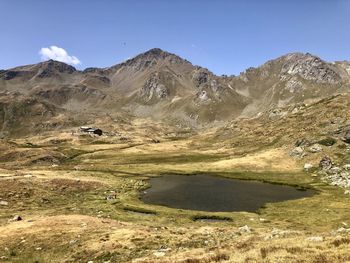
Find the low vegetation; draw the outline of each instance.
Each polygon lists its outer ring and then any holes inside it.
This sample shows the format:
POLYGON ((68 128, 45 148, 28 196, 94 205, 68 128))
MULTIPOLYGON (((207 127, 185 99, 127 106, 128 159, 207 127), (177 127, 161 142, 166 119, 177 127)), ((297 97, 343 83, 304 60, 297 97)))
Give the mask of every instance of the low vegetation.
MULTIPOLYGON (((346 172, 344 165, 349 164, 349 145, 342 140, 347 123, 341 123, 326 131, 318 123, 312 124, 305 116, 310 113, 320 116, 321 104, 315 104, 297 115, 288 115, 283 119, 268 121, 262 126, 260 119, 243 121, 238 124, 195 133, 175 140, 167 135, 167 131, 162 125, 156 143, 149 138, 150 131, 144 128, 144 122, 121 126, 116 134, 99 137, 87 136, 71 130, 54 131, 34 136, 1 141, 0 198, 0 262, 225 262, 346 262, 350 260, 350 223, 349 196, 344 188, 325 179, 324 173, 335 171, 334 178, 341 172, 346 172), (140 191, 145 191, 149 186, 149 178, 165 174, 180 174, 184 175, 205 174, 235 179, 250 180, 295 186, 301 190, 312 189, 316 193, 310 197, 275 203, 268 203, 256 212, 208 212, 177 209, 143 203, 140 199, 140 191), (326 156, 332 160, 334 166, 328 172, 319 167, 320 160, 326 156), (304 169, 305 163, 309 163, 312 168, 304 169), (295 128, 296 120, 300 125, 295 128)), ((336 104, 341 105, 345 98, 336 97, 325 101, 329 105, 336 104)), ((339 110, 336 116, 327 116, 327 118, 345 118, 347 112, 339 110)))

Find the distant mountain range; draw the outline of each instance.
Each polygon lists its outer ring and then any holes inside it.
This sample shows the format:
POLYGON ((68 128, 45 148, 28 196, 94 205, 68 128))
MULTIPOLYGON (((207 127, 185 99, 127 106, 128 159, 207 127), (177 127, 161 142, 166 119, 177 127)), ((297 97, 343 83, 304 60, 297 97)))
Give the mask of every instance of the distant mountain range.
POLYGON ((249 68, 238 76, 217 76, 207 69, 194 65, 174 54, 155 48, 122 63, 106 68, 90 68, 80 71, 64 63, 51 60, 31 65, 21 66, 6 70, 0 70, 0 126, 3 132, 10 131, 20 131, 24 129, 37 129, 46 121, 52 129, 63 121, 81 116, 111 114, 124 114, 141 118, 150 117, 156 120, 177 124, 193 126, 214 125, 218 122, 225 122, 241 117, 249 118, 280 107, 306 103, 350 90, 350 62, 327 62, 312 54, 291 53, 269 61, 257 68, 249 68))

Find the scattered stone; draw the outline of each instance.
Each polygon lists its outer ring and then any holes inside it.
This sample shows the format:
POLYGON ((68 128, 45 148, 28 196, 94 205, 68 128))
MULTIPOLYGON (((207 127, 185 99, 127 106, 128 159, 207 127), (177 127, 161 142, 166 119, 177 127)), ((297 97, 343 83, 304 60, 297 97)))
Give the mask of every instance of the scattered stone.
POLYGON ((323 242, 324 240, 324 238, 320 236, 315 236, 311 237, 308 237, 307 240, 313 242, 323 242))
POLYGON ((31 174, 27 174, 22 177, 29 178, 33 177, 33 175, 31 174))
POLYGON ((323 170, 317 172, 321 177, 321 181, 328 183, 328 184, 348 189, 350 188, 350 171, 346 170, 344 170, 341 168, 337 166, 333 166, 333 165, 328 157, 324 157, 324 159, 322 159, 320 163, 320 167, 324 166, 323 170), (332 165, 331 169, 329 167, 332 165))
POLYGON ((344 193, 346 195, 350 195, 350 190, 345 190, 344 193))
POLYGON ((313 153, 316 153, 322 151, 322 148, 320 144, 317 143, 315 144, 310 147, 309 146, 309 151, 313 153))
POLYGON ((3 200, 1 200, 0 203, 1 206, 8 206, 8 202, 3 200))
POLYGON ((289 156, 295 157, 299 157, 301 158, 305 156, 306 155, 304 151, 303 147, 295 147, 289 154, 291 155, 289 156))
POLYGON ((117 199, 117 195, 115 191, 111 191, 111 193, 110 194, 106 196, 106 200, 113 200, 117 199))
POLYGON ((317 173, 318 175, 323 177, 327 176, 327 172, 323 170, 321 170, 317 171, 317 173))
POLYGON ((313 165, 309 163, 305 163, 304 168, 304 170, 308 172, 308 170, 309 172, 311 168, 312 170, 313 166, 313 165))
POLYGON ((292 232, 290 231, 285 230, 281 230, 274 228, 272 229, 274 230, 272 230, 270 235, 265 236, 264 240, 269 240, 275 238, 285 237, 289 235, 292 232))
POLYGON ((341 171, 340 173, 340 177, 345 178, 349 178, 350 177, 350 173, 346 171, 341 171))
POLYGON ((340 227, 340 228, 335 231, 339 233, 350 232, 350 228, 340 227))
POLYGON ((165 252, 157 251, 152 254, 157 257, 161 257, 165 256, 165 252))
POLYGON ((339 167, 336 166, 332 167, 330 170, 329 168, 329 173, 333 174, 337 174, 341 172, 343 170, 339 167))
POLYGON ((251 233, 252 230, 251 229, 249 226, 245 225, 246 226, 239 227, 239 232, 242 233, 251 233))
POLYGON ((331 160, 328 156, 324 156, 321 160, 319 164, 319 167, 323 170, 328 170, 332 168, 333 164, 331 160))
POLYGON ((350 171, 350 164, 347 164, 343 166, 344 169, 348 171, 350 171))
POLYGON ((41 247, 37 247, 36 250, 39 251, 43 249, 41 247))
POLYGON ((269 114, 269 118, 272 119, 279 119, 287 115, 287 112, 285 112, 278 108, 274 109, 272 109, 269 114))
POLYGON ((297 147, 306 146, 310 146, 311 144, 312 143, 308 140, 304 138, 302 139, 300 139, 296 141, 295 146, 297 147))
POLYGON ((16 215, 10 220, 13 221, 21 221, 22 220, 21 216, 17 215, 16 215))
POLYGON ((298 108, 294 108, 291 113, 294 114, 299 112, 299 109, 298 108))
POLYGON ((346 143, 350 143, 350 130, 347 130, 345 133, 343 139, 342 137, 342 141, 344 141, 346 143))

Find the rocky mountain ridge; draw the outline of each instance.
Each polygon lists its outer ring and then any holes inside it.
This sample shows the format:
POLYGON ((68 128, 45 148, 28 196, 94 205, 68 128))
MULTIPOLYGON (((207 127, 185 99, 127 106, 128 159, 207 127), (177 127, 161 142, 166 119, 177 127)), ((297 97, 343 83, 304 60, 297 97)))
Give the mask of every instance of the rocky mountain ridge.
POLYGON ((0 91, 4 94, 1 99, 5 98, 7 94, 17 94, 30 97, 49 104, 58 109, 64 110, 69 117, 74 113, 83 113, 110 114, 123 112, 138 117, 150 117, 156 120, 193 126, 204 125, 212 125, 217 122, 224 122, 242 117, 246 118, 256 117, 265 112, 270 112, 282 107, 306 103, 350 90, 350 63, 345 61, 330 63, 308 53, 291 53, 269 61, 257 68, 249 68, 238 76, 217 76, 207 69, 193 65, 188 61, 168 52, 155 48, 119 64, 105 68, 88 68, 82 71, 77 70, 73 67, 61 62, 51 60, 35 64, 0 71, 0 91))

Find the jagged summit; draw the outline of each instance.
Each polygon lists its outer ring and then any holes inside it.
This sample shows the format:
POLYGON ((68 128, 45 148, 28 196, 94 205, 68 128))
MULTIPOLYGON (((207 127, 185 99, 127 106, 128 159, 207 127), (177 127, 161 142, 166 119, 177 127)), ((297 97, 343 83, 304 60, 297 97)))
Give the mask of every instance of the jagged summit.
POLYGON ((347 81, 349 77, 342 67, 337 67, 334 63, 330 63, 321 59, 320 57, 309 53, 293 52, 268 61, 260 67, 247 69, 245 72, 241 73, 240 78, 246 80, 258 77, 261 79, 265 78, 270 79, 276 77, 282 81, 288 81, 292 77, 294 82, 298 80, 313 81, 317 83, 330 84, 337 84, 343 82, 344 78, 347 81))
POLYGON ((292 53, 285 56, 281 57, 281 60, 284 60, 281 71, 282 75, 298 76, 306 80, 310 80, 315 81, 319 83, 329 83, 334 84, 339 83, 342 79, 340 75, 341 74, 340 70, 335 67, 332 63, 329 63, 316 56, 309 53, 304 54, 302 53, 292 53))

